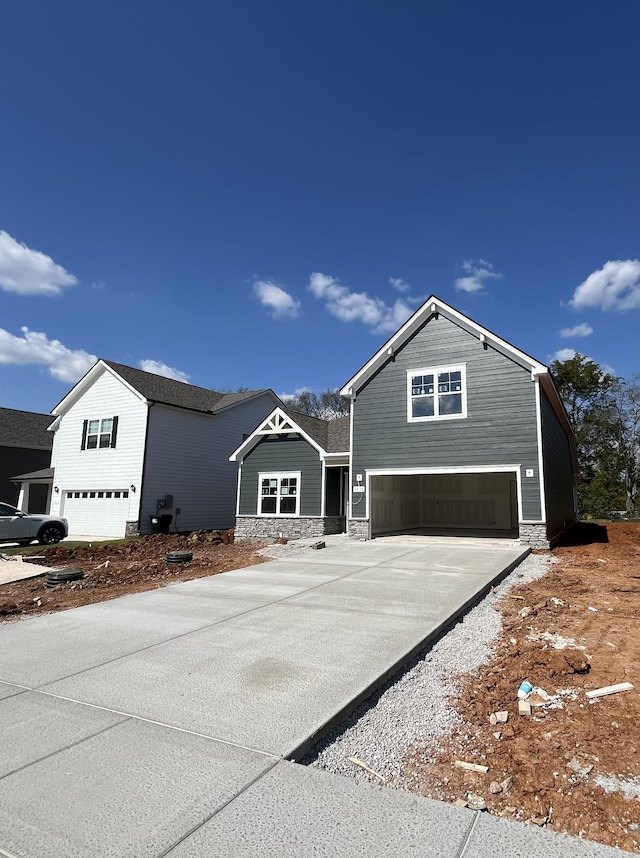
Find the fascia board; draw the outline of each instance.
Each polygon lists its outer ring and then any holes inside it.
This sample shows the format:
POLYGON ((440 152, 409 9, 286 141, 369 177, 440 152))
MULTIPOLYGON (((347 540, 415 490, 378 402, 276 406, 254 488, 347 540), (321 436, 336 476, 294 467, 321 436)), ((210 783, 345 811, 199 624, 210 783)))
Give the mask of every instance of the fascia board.
POLYGON ((508 357, 523 367, 536 374, 547 373, 547 367, 480 325, 434 296, 430 296, 413 315, 343 387, 340 391, 343 396, 353 397, 358 388, 374 374, 425 322, 435 312, 440 313, 476 337, 488 346, 508 357))
POLYGON ((65 413, 85 392, 100 377, 106 372, 108 372, 117 379, 132 393, 142 402, 147 403, 147 399, 136 389, 128 382, 124 379, 110 366, 100 359, 96 363, 56 406, 52 410, 53 415, 59 416, 65 413))

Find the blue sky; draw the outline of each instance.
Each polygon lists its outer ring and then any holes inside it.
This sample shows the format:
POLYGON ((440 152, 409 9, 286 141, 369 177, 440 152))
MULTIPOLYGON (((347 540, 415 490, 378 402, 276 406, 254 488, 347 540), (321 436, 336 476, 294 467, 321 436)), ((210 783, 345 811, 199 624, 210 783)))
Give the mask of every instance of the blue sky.
POLYGON ((49 412, 97 356, 166 373, 215 389, 271 387, 279 394, 341 386, 428 295, 434 294, 543 362, 574 348, 627 378, 637 371, 640 270, 638 259, 638 14, 636 0, 538 0, 534 3, 470 0, 377 2, 373 0, 237 0, 233 2, 113 0, 109 3, 37 1, 4 5, 0 207, 0 406, 49 412))

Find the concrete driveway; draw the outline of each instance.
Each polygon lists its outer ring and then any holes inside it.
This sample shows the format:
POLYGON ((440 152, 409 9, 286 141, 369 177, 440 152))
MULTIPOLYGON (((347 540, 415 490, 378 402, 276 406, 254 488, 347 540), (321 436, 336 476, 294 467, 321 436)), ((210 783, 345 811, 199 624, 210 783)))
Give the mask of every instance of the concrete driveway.
MULTIPOLYGON (((337 855, 411 854, 472 856, 476 817, 464 810, 386 790, 364 789, 328 774, 292 764, 332 722, 341 717, 527 554, 523 549, 345 542, 295 559, 281 560, 77 609, 0 626, 0 855, 22 858, 84 858, 88 856, 136 856, 337 855)), ((611 852, 558 852, 554 854, 607 854, 611 852)))

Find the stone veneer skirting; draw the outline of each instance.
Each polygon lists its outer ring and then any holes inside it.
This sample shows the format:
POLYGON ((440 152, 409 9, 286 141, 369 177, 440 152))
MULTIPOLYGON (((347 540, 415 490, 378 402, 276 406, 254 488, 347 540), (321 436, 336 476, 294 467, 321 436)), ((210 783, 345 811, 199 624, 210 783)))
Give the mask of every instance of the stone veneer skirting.
POLYGON ((547 534, 547 529, 546 524, 521 524, 519 526, 519 538, 521 544, 530 546, 531 548, 544 549, 549 549, 550 543, 547 534))
POLYGON ((369 519, 349 519, 348 524, 348 532, 351 537, 362 540, 370 540, 370 523, 369 519))
POLYGON ((342 533, 345 531, 345 518, 341 516, 313 517, 298 517, 236 516, 235 538, 275 538, 284 537, 290 539, 310 538, 342 533))
POLYGON ((139 523, 138 519, 133 521, 126 521, 125 530, 125 537, 138 536, 140 532, 139 523))

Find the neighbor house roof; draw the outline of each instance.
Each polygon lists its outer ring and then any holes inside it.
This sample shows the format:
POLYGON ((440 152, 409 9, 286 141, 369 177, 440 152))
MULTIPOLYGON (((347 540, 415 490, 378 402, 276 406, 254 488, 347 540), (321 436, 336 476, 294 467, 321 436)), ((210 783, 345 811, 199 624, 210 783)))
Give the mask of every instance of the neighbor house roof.
POLYGON ((53 414, 59 414, 70 400, 75 400, 105 368, 115 373, 145 400, 204 413, 217 413, 223 409, 271 391, 264 389, 231 393, 225 393, 189 384, 105 359, 100 359, 54 409, 53 414))
POLYGON ((317 449, 322 458, 329 454, 338 454, 349 455, 350 441, 350 416, 327 420, 300 413, 280 405, 250 434, 229 458, 233 461, 240 459, 266 435, 299 433, 317 449))
POLYGON ((10 479, 14 482, 22 482, 27 481, 31 482, 42 481, 49 481, 53 479, 54 473, 54 468, 47 468, 11 477, 10 479))
POLYGON ((19 447, 23 448, 48 450, 52 449, 53 436, 47 429, 51 422, 51 415, 11 409, 7 408, 0 408, 0 446, 19 447))

